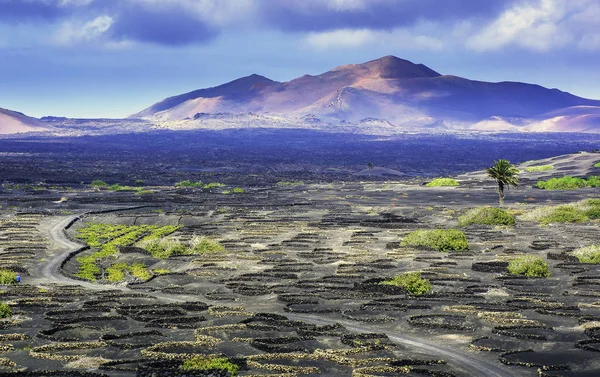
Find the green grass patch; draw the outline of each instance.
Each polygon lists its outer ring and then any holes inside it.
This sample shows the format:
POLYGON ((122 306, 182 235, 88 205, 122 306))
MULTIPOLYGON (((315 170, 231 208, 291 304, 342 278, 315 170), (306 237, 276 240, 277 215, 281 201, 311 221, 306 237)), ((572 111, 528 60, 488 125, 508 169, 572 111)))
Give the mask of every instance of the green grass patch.
POLYGON ((421 278, 420 272, 410 272, 395 276, 393 279, 380 282, 381 285, 387 285, 398 286, 402 287, 409 293, 413 295, 418 296, 428 293, 432 290, 432 286, 429 281, 429 280, 421 278))
POLYGON ((88 281, 95 281, 102 271, 97 262, 115 255, 119 253, 119 247, 131 245, 141 238, 151 240, 160 238, 171 233, 180 228, 179 226, 167 226, 143 225, 135 226, 92 223, 78 231, 77 238, 81 239, 91 247, 98 248, 99 250, 87 256, 78 257, 77 260, 80 264, 78 273, 75 276, 88 281))
POLYGON ((539 166, 534 166, 526 167, 525 170, 527 172, 540 172, 549 171, 554 169, 554 166, 552 165, 537 165, 539 166))
POLYGON ((236 187, 237 188, 233 188, 233 193, 237 193, 238 194, 243 193, 246 191, 242 188, 236 187))
POLYGON ((17 282, 17 275, 15 272, 8 270, 4 269, 0 269, 0 285, 5 285, 16 284, 17 282))
POLYGON ((420 230, 414 231, 405 236, 401 243, 402 246, 423 246, 432 248, 441 252, 469 250, 468 242, 465 235, 462 231, 454 229, 448 229, 446 230, 438 229, 436 230, 420 230))
POLYGON ((115 263, 106 269, 107 280, 114 283, 123 281, 126 277, 126 272, 138 279, 142 281, 146 281, 152 277, 152 274, 147 268, 144 264, 140 263, 133 264, 119 263, 115 263))
POLYGON ((454 186, 459 186, 459 184, 455 179, 451 178, 437 178, 426 184, 427 187, 435 187, 454 186))
POLYGON ((593 166, 596 168, 600 168, 600 161, 598 162, 596 162, 593 166))
POLYGON ((600 264, 600 245, 591 245, 586 247, 580 248, 573 251, 573 255, 582 263, 591 264, 600 264))
POLYGON ((508 270, 511 274, 516 275, 532 277, 550 277, 550 271, 547 263, 541 257, 530 255, 524 255, 526 256, 517 257, 510 260, 508 266, 508 270))
POLYGON ((9 305, 5 303, 0 303, 0 318, 7 318, 11 317, 12 313, 11 309, 9 305))
POLYGON ((534 186, 541 189, 550 190, 575 190, 580 188, 591 187, 600 187, 600 176, 591 176, 586 179, 568 176, 557 178, 552 178, 548 180, 544 181, 538 181, 534 186))
POLYGON ((185 360, 180 367, 181 370, 188 371, 208 371, 213 370, 226 371, 232 377, 238 374, 239 366, 231 362, 228 358, 220 357, 214 357, 197 356, 185 360))
POLYGON ((468 211, 463 215, 458 218, 458 222, 459 226, 466 226, 471 224, 494 225, 512 226, 516 224, 515 217, 505 210, 500 208, 492 207, 482 207, 478 208, 475 208, 468 211))

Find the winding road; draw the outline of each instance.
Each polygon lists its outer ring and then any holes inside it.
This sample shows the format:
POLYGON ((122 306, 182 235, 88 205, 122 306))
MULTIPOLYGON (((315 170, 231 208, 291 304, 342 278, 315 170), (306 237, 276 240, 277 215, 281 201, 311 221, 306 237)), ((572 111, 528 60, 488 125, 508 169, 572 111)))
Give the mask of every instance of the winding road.
MULTIPOLYGON (((350 331, 369 333, 385 333, 390 340, 432 356, 442 358, 459 370, 465 371, 468 376, 489 377, 516 377, 509 368, 498 363, 492 362, 479 357, 475 354, 455 348, 441 346, 436 343, 394 332, 386 331, 369 324, 358 324, 344 320, 332 319, 321 316, 307 314, 279 313, 291 319, 319 325, 329 325, 339 323, 350 331)), ((49 282, 76 285, 97 291, 102 290, 116 289, 125 292, 138 292, 125 287, 114 287, 108 288, 101 285, 69 278, 61 273, 62 263, 74 252, 83 246, 68 239, 64 232, 65 227, 81 215, 74 215, 69 217, 57 218, 57 222, 44 229, 47 237, 51 239, 62 250, 37 269, 41 278, 49 282)), ((154 293, 147 293, 155 298, 170 302, 182 302, 197 299, 193 297, 165 295, 154 293)))

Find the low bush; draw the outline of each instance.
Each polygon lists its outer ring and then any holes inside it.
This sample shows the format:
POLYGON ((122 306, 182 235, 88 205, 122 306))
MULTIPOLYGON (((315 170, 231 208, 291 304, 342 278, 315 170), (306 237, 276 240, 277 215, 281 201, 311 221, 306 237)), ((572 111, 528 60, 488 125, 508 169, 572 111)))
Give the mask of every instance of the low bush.
MULTIPOLYGON (((587 179, 568 176, 559 178, 552 178, 548 180, 544 181, 538 181, 534 186, 541 189, 552 190, 572 190, 586 187, 591 186, 587 179)), ((591 184, 595 184, 595 180, 599 177, 590 177, 591 181, 591 184)))
POLYGON ((550 277, 550 271, 547 263, 541 257, 530 255, 524 255, 526 256, 517 257, 509 261, 508 270, 511 274, 532 277, 550 277))
POLYGON ((552 170, 554 169, 553 165, 537 165, 539 166, 534 166, 526 167, 525 170, 527 172, 542 172, 552 170))
POLYGON ((435 230, 420 230, 414 231, 405 236, 401 243, 401 246, 421 246, 430 247, 442 252, 468 250, 469 248, 468 242, 465 235, 462 231, 454 229, 449 229, 445 230, 441 229, 435 230))
POLYGON ((458 222, 459 226, 466 226, 471 224, 494 225, 500 225, 511 226, 516 224, 515 217, 503 209, 494 207, 482 207, 480 208, 475 208, 468 211, 463 215, 458 218, 458 222))
POLYGON ((95 187, 105 187, 109 186, 108 183, 105 182, 101 180, 95 180, 90 183, 90 186, 95 187))
POLYGON ((413 295, 418 296, 428 293, 432 290, 432 286, 429 281, 429 280, 421 278, 421 274, 418 272, 410 272, 395 276, 392 280, 383 281, 379 284, 384 285, 400 286, 404 288, 408 292, 413 295))
POLYGON ((459 184, 455 179, 451 178, 437 178, 432 181, 426 184, 427 187, 434 187, 453 186, 459 186, 459 184))
POLYGON ((237 187, 233 189, 233 193, 243 193, 246 191, 242 188, 237 187))
POLYGON ((0 318, 9 318, 12 314, 11 309, 9 305, 5 303, 0 303, 0 318))
POLYGON ((213 358, 202 356, 195 356, 195 357, 185 360, 179 368, 185 371, 197 371, 224 370, 228 372, 231 377, 238 375, 239 366, 233 363, 227 358, 221 357, 213 358))
POLYGON ((4 285, 15 284, 17 283, 17 275, 15 272, 8 270, 4 269, 0 269, 0 285, 4 285))
POLYGON ((596 162, 593 166, 596 168, 600 168, 600 161, 598 162, 596 162))
POLYGON ((203 183, 200 181, 196 182, 188 180, 184 180, 186 181, 177 182, 175 185, 175 187, 184 188, 198 188, 203 186, 203 183))
POLYGON ((598 245, 592 245, 585 247, 577 249, 573 251, 573 255, 582 263, 591 264, 600 264, 600 244, 598 245))

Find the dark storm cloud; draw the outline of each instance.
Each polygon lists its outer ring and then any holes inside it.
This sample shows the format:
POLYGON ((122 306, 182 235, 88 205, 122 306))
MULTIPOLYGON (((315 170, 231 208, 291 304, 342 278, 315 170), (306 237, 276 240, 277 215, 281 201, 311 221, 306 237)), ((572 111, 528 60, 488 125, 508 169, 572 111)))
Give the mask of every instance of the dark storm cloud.
MULTIPOLYGON (((72 1, 52 0, 0 0, 0 23, 15 23, 35 21, 75 20, 84 23, 101 16, 109 16, 114 21, 105 36, 116 41, 128 40, 174 46, 187 44, 204 43, 214 38, 221 32, 233 27, 239 29, 239 25, 293 32, 325 31, 343 28, 390 29, 397 27, 408 27, 420 20, 439 22, 473 18, 480 18, 485 21, 493 18, 518 0, 251 0, 255 11, 236 19, 238 24, 223 22, 213 23, 211 14, 190 12, 190 6, 197 6, 200 10, 204 5, 201 1, 167 0, 163 1, 117 0, 72 1)), ((211 5, 214 9, 221 7, 235 13, 237 0, 213 0, 211 5)))
POLYGON ((146 8, 139 5, 128 5, 119 9, 114 19, 114 23, 110 30, 110 36, 117 40, 132 40, 167 45, 181 45, 209 41, 219 33, 194 16, 177 8, 146 8))
POLYGON ((30 0, 0 0, 0 21, 3 22, 16 23, 38 19, 43 19, 50 20, 58 18, 66 14, 66 10, 58 5, 58 1, 30 0))
POLYGON ((284 1, 277 1, 261 0, 261 7, 262 14, 270 25, 285 31, 322 31, 345 28, 391 29, 397 27, 409 26, 419 20, 440 21, 463 19, 475 17, 487 19, 492 18, 517 1, 516 0, 363 0, 367 7, 355 9, 332 6, 333 2, 310 0, 284 1))

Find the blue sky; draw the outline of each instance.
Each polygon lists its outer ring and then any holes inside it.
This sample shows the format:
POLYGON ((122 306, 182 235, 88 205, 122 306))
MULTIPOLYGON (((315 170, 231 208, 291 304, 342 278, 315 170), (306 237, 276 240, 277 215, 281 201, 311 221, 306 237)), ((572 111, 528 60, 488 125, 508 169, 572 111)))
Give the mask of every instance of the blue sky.
POLYGON ((286 81, 304 74, 318 74, 342 64, 359 63, 392 54, 425 65, 443 74, 451 74, 484 81, 524 81, 564 90, 583 97, 600 99, 600 1, 596 0, 0 0, 0 106, 35 116, 53 115, 75 117, 123 117, 140 110, 168 96, 220 84, 255 72, 275 80, 286 81))

